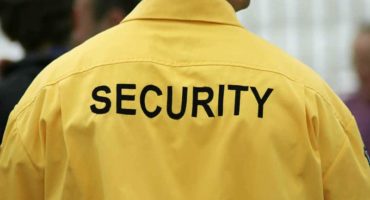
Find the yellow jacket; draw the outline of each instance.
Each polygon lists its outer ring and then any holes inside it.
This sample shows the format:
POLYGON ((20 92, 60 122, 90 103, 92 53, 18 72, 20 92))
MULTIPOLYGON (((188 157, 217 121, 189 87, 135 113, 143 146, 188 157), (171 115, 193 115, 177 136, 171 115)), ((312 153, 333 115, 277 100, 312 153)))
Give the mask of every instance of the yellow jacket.
POLYGON ((325 83, 307 67, 241 27, 231 6, 224 0, 145 0, 121 24, 97 36, 58 59, 49 66, 37 77, 11 115, 0 152, 0 200, 7 200, 101 200, 340 200, 370 200, 370 170, 356 124, 350 112, 325 83))

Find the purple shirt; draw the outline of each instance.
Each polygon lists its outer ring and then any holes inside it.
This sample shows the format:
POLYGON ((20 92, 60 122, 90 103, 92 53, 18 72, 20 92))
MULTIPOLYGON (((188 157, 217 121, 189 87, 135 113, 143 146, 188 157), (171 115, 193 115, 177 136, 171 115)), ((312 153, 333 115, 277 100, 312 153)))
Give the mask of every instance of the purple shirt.
POLYGON ((346 102, 346 104, 352 112, 357 122, 364 142, 366 147, 369 149, 370 147, 370 102, 364 100, 361 96, 357 94, 349 98, 346 102))

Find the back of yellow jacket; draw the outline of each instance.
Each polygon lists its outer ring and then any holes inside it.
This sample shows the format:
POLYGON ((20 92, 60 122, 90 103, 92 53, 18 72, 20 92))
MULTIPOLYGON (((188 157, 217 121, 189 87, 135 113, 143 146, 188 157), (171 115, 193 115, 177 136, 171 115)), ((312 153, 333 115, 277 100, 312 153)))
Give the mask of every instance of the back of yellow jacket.
POLYGON ((144 0, 129 17, 116 27, 99 35, 73 50, 51 64, 37 77, 11 115, 0 152, 0 200, 76 199, 144 200, 368 200, 370 193, 370 169, 356 124, 350 112, 324 82, 310 69, 241 27, 231 6, 225 0, 144 0))

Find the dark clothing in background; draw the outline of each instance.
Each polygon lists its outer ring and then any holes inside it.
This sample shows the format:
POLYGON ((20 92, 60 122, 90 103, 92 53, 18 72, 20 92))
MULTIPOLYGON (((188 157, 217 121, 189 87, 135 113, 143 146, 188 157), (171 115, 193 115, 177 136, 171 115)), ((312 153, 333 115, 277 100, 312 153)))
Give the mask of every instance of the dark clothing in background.
POLYGON ((370 102, 365 101, 363 97, 362 99, 360 94, 356 94, 350 98, 346 101, 346 104, 352 112, 357 122, 364 142, 366 147, 370 149, 370 102))
POLYGON ((3 78, 0 82, 0 144, 1 144, 3 137, 8 118, 10 113, 23 95, 26 90, 33 80, 42 70, 46 66, 67 50, 63 48, 54 48, 46 53, 40 54, 33 54, 26 56, 26 58, 16 63, 11 64, 3 73, 3 78))

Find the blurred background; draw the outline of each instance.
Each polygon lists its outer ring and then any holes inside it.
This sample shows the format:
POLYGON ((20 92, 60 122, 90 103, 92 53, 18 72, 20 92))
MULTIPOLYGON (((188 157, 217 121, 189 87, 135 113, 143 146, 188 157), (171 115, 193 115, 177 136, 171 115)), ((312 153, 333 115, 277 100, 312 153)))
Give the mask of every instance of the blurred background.
MULTIPOLYGON (((308 1, 286 0, 273 1, 271 0, 252 0, 251 6, 248 9, 238 13, 239 18, 248 29, 280 47, 306 64, 310 66, 324 78, 340 96, 344 98, 349 94, 355 92, 358 86, 357 78, 354 71, 351 57, 352 53, 352 44, 359 26, 363 21, 370 21, 370 0, 312 0, 308 1)), ((16 43, 9 42, 0 30, 0 59, 18 60, 22 58, 24 54, 20 46, 16 43)))
MULTIPOLYGON (((18 43, 9 41, 5 36, 3 31, 0 27, 0 60, 4 60, 2 59, 8 60, 17 61, 23 58, 24 54, 23 50, 19 44, 18 43)), ((0 22, 1 24, 1 20, 0 22)))
POLYGON ((344 98, 349 94, 355 92, 358 86, 357 78, 352 63, 352 44, 358 30, 359 25, 363 22, 370 21, 370 0, 311 0, 307 1, 287 0, 272 1, 270 0, 252 0, 251 6, 246 10, 237 14, 239 18, 248 29, 280 47, 306 64, 310 66, 324 78, 340 96, 344 98))

